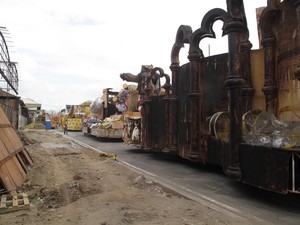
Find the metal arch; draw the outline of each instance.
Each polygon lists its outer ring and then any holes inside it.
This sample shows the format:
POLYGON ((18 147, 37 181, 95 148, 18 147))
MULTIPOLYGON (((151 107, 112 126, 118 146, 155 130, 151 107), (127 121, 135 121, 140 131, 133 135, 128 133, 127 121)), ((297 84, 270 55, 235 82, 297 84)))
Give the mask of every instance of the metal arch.
MULTIPOLYGON (((156 67, 152 69, 149 76, 147 77, 146 78, 146 88, 149 89, 150 87, 149 85, 151 80, 155 80, 156 81, 163 77, 165 77, 166 81, 164 85, 163 86, 166 90, 166 95, 169 95, 169 90, 171 86, 170 82, 170 78, 169 75, 165 74, 163 69, 159 67, 156 67)), ((159 83, 159 90, 161 86, 159 83)))
POLYGON ((163 69, 159 67, 156 67, 152 69, 150 73, 150 77, 152 77, 152 79, 156 79, 164 77, 166 78, 166 83, 164 84, 170 85, 170 79, 169 75, 165 74, 163 69), (159 73, 156 72, 158 71, 159 73))
MULTIPOLYGON (((201 27, 194 32, 191 37, 190 44, 189 55, 193 54, 197 54, 202 55, 202 51, 199 46, 200 41, 204 38, 208 37, 211 38, 215 38, 215 33, 212 28, 215 21, 220 20, 224 22, 224 23, 227 21, 228 17, 228 13, 224 10, 220 8, 214 8, 206 13, 202 20, 201 25, 201 27)), ((222 36, 224 36, 224 32, 223 30, 222 36)))
MULTIPOLYGON (((1 49, 5 55, 6 57, 6 61, 11 62, 10 61, 10 58, 8 48, 4 37, 1 31, 0 30, 0 35, 5 46, 5 52, 2 46, 2 43, 1 45, 1 49)), ((2 57, 2 61, 5 61, 3 58, 2 57)))
POLYGON ((184 44, 189 44, 190 42, 190 38, 193 32, 191 27, 187 25, 182 25, 178 28, 174 44, 171 51, 171 65, 177 64, 178 66, 179 64, 179 55, 180 49, 184 47, 184 44))
POLYGON ((267 38, 273 38, 274 35, 273 28, 271 25, 275 19, 279 12, 279 11, 278 7, 271 4, 269 4, 262 12, 260 17, 259 20, 259 25, 261 29, 262 39, 263 40, 267 38))

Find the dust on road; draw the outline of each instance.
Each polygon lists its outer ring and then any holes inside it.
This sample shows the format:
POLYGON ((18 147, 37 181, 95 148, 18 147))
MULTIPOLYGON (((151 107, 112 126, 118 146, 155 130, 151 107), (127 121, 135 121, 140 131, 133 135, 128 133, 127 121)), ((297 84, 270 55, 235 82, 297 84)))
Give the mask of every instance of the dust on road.
POLYGON ((166 189, 159 184, 145 178, 145 176, 134 171, 113 159, 106 157, 91 149, 79 145, 75 142, 54 130, 28 130, 21 131, 20 136, 34 161, 33 166, 28 174, 25 182, 19 192, 28 194, 31 204, 29 210, 21 210, 0 215, 0 224, 49 225, 79 224, 90 225, 119 225, 123 224, 142 225, 160 224, 165 225, 194 225, 199 224, 203 225, 234 224, 252 224, 245 220, 225 215, 199 203, 176 194, 176 193, 166 189))

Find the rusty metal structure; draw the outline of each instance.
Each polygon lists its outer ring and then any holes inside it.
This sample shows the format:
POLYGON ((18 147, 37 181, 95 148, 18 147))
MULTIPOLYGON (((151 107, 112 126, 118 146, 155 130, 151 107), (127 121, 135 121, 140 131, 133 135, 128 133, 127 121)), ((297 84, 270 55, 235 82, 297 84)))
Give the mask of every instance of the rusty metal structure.
POLYGON ((18 128, 19 124, 18 125, 19 106, 21 101, 18 95, 19 80, 18 75, 18 64, 12 61, 10 55, 8 43, 9 33, 8 28, 0 26, 0 105, 9 119, 12 124, 14 128, 18 128))
POLYGON ((1 73, 0 81, 0 85, 1 89, 11 94, 18 94, 18 85, 19 81, 18 76, 17 63, 11 61, 8 48, 7 43, 4 36, 9 33, 5 27, 0 27, 0 75, 1 73))
POLYGON ((300 140, 300 105, 299 101, 300 69, 300 0, 269 0, 266 7, 262 10, 258 21, 260 32, 260 40, 262 48, 258 50, 251 50, 252 46, 249 40, 249 34, 243 0, 227 0, 227 11, 219 8, 213 9, 206 13, 202 20, 200 28, 193 31, 190 26, 182 25, 178 29, 171 53, 171 76, 165 74, 161 68, 156 67, 147 73, 140 73, 136 77, 121 75, 123 80, 138 82, 140 86, 141 104, 141 136, 140 145, 142 149, 177 155, 201 163, 209 163, 221 166, 225 174, 234 180, 272 191, 286 194, 290 192, 300 193, 300 149, 298 141, 300 140), (223 23, 223 34, 228 36, 228 53, 212 56, 204 57, 199 43, 206 38, 215 38, 213 24, 220 19, 223 23), (165 90, 163 95, 152 94, 150 82, 155 82, 164 77, 165 83, 160 87, 165 90), (180 50, 185 45, 189 45, 188 63, 180 66, 179 57, 180 50), (272 121, 269 134, 258 131, 259 121, 266 127, 266 115, 272 115, 272 121), (290 140, 293 136, 294 144, 283 144, 284 140, 290 140), (275 132, 279 126, 282 132, 275 132), (252 120, 247 126, 247 118, 252 120), (255 115, 258 110, 261 114, 255 115), (250 130, 246 130, 249 124, 250 130))

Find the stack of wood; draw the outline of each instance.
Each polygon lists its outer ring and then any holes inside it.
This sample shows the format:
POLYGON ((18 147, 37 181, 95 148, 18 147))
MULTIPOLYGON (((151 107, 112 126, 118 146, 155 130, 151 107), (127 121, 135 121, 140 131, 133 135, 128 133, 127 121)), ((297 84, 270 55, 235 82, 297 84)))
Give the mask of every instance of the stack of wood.
POLYGON ((0 108, 0 195, 7 194, 17 194, 17 191, 21 186, 25 180, 26 175, 33 164, 33 161, 29 154, 25 148, 14 128, 13 128, 1 107, 0 108))

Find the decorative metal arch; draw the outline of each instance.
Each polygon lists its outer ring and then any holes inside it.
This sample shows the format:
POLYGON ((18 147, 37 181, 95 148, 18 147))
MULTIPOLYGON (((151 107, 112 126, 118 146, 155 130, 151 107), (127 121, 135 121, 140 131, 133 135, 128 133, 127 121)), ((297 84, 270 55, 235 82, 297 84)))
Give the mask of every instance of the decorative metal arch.
POLYGON ((187 25, 182 25, 178 28, 174 44, 171 51, 171 68, 173 64, 174 65, 179 65, 179 53, 182 47, 183 49, 184 45, 185 44, 189 44, 190 42, 190 38, 193 32, 191 27, 187 25))
MULTIPOLYGON (((171 86, 170 83, 170 79, 169 75, 165 74, 163 70, 164 69, 158 68, 160 67, 156 67, 151 70, 151 71, 149 75, 144 79, 145 85, 144 83, 145 88, 143 92, 143 96, 141 99, 141 103, 142 107, 141 110, 142 118, 142 135, 143 135, 141 148, 146 149, 154 147, 150 144, 152 143, 151 128, 150 123, 154 122, 150 112, 152 107, 151 104, 152 100, 151 96, 151 92, 153 95, 153 92, 151 91, 150 82, 153 81, 160 83, 160 78, 165 77, 166 81, 164 85, 163 86, 166 91, 165 96, 165 97, 169 97, 169 91, 171 86)), ((154 94, 158 95, 158 93, 154 91, 154 94)), ((159 87, 160 89, 160 84, 159 87)))
POLYGON ((169 92, 164 98, 166 101, 166 109, 168 121, 166 126, 167 128, 167 137, 168 143, 164 151, 171 152, 175 154, 178 153, 178 125, 177 127, 178 122, 177 113, 178 109, 177 102, 178 104, 177 89, 177 73, 180 68, 179 61, 179 55, 181 48, 183 48, 185 44, 189 44, 191 36, 193 32, 191 27, 187 25, 182 25, 178 28, 174 44, 171 51, 171 64, 170 68, 172 72, 172 93, 169 96, 169 92))
POLYGON ((266 100, 266 110, 270 110, 275 112, 276 104, 274 100, 278 97, 278 89, 277 82, 275 76, 275 67, 276 61, 275 57, 276 51, 276 39, 275 35, 273 31, 273 24, 279 12, 278 6, 277 2, 273 1, 269 1, 267 6, 261 14, 259 21, 259 26, 260 24, 262 38, 261 43, 264 49, 265 69, 264 74, 265 78, 265 82, 264 86, 262 90, 264 92, 266 100))
POLYGON ((163 69, 159 67, 156 67, 152 69, 149 76, 146 79, 146 88, 149 89, 150 89, 150 87, 149 85, 151 80, 154 80, 158 82, 159 79, 165 77, 166 81, 164 85, 163 86, 166 91, 166 96, 169 96, 170 92, 170 87, 171 87, 170 83, 170 79, 169 75, 165 74, 163 69))
MULTIPOLYGON (((228 15, 226 11, 222 9, 218 8, 216 8, 207 12, 203 18, 201 23, 201 27, 194 32, 191 37, 189 53, 189 55, 198 55, 202 57, 202 51, 199 46, 200 42, 202 39, 207 37, 212 38, 216 38, 215 33, 213 30, 213 25, 217 20, 221 20, 225 23, 228 19, 228 15)), ((224 32, 223 30, 222 36, 225 36, 224 32)))
POLYGON ((277 16, 280 10, 279 11, 278 7, 272 4, 269 4, 262 12, 259 19, 259 25, 261 29, 262 35, 262 39, 273 38, 274 34, 272 26, 273 22, 277 16))

